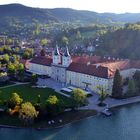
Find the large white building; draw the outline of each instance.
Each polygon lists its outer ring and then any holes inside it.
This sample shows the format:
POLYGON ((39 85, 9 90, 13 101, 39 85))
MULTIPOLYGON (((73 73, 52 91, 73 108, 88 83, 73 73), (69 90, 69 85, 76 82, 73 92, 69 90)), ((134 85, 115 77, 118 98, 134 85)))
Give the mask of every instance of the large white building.
POLYGON ((40 75, 47 75, 57 81, 60 82, 67 84, 73 85, 78 87, 87 88, 87 87, 92 90, 96 91, 97 86, 102 86, 109 93, 107 94, 111 94, 112 90, 113 79, 116 69, 119 69, 123 78, 131 77, 135 72, 136 70, 140 70, 140 61, 121 60, 109 57, 93 56, 71 56, 67 46, 65 51, 62 55, 59 51, 58 46, 56 46, 56 48, 51 57, 49 56, 44 56, 36 57, 31 60, 28 65, 28 71, 40 75))

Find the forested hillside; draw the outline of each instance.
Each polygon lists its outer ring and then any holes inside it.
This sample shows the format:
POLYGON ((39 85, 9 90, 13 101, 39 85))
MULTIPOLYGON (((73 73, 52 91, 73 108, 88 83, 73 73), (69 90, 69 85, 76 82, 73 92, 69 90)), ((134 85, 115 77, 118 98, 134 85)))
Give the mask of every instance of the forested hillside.
POLYGON ((100 54, 107 55, 118 56, 126 58, 139 59, 140 59, 140 23, 136 23, 138 24, 127 24, 123 27, 115 31, 112 31, 108 32, 101 37, 102 42, 100 43, 100 47, 97 48, 96 52, 100 54))

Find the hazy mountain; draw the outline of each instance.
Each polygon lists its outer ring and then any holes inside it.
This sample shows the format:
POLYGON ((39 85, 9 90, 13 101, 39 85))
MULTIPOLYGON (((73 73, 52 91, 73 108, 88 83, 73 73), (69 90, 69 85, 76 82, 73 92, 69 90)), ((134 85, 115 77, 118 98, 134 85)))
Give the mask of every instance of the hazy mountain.
POLYGON ((65 8, 46 9, 36 8, 26 7, 26 6, 18 4, 10 4, 8 5, 0 5, 0 15, 1 19, 0 22, 1 24, 15 19, 19 21, 20 22, 28 23, 32 22, 37 21, 41 23, 47 23, 49 20, 54 21, 67 21, 74 22, 89 23, 93 22, 91 23, 111 24, 132 22, 136 22, 140 21, 140 13, 135 14, 129 13, 122 14, 106 13, 98 13, 90 11, 84 11, 65 8))

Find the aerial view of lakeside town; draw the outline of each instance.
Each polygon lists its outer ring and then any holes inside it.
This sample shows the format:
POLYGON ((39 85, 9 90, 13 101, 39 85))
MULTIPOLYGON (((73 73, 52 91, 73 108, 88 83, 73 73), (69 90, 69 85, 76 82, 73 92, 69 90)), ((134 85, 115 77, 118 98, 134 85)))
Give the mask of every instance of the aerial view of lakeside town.
POLYGON ((14 2, 10 0, 2 0, 0 3, 0 94, 0 140, 80 140, 140 140, 140 72, 140 11, 136 4, 137 0, 130 1, 124 9, 126 0, 124 3, 119 0, 114 3, 113 0, 109 0, 110 6, 104 7, 100 7, 101 0, 97 1, 93 0, 84 0, 82 5, 79 0, 76 2, 68 0, 67 1, 61 0, 59 4, 54 0, 54 2, 40 0, 40 2, 36 2, 24 0, 18 0, 14 2))

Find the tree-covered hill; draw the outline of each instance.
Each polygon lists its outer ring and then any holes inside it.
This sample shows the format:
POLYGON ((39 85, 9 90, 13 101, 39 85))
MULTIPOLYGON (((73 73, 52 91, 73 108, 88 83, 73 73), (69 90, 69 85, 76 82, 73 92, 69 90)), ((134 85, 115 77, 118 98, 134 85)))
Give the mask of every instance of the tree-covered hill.
POLYGON ((40 23, 46 23, 49 21, 61 21, 70 22, 89 23, 108 24, 121 24, 129 22, 136 22, 140 20, 140 14, 133 14, 129 13, 123 14, 103 13, 98 13, 90 11, 74 10, 75 9, 64 8, 46 9, 37 8, 33 8, 18 4, 11 4, 7 5, 0 5, 0 15, 1 19, 0 21, 0 25, 2 25, 2 23, 9 22, 9 20, 16 20, 22 23, 31 23, 35 21, 39 22, 40 23))
POLYGON ((105 34, 101 37, 101 40, 100 47, 97 48, 97 53, 105 55, 109 55, 122 57, 127 58, 136 59, 140 59, 140 23, 136 23, 138 24, 127 24, 123 27, 115 31, 111 31, 105 34))

